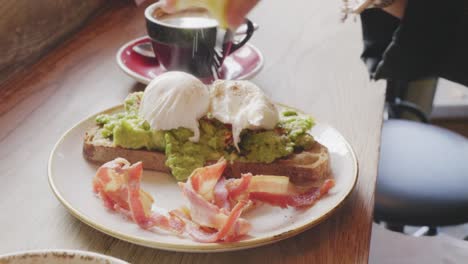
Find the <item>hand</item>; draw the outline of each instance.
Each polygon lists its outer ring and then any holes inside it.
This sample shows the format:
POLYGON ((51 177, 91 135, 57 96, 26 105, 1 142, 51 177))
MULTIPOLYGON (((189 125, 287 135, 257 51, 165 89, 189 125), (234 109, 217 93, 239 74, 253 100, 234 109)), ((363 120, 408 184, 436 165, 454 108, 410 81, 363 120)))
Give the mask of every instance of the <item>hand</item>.
POLYGON ((245 21, 245 17, 255 6, 258 2, 260 0, 227 0, 226 13, 226 17, 228 25, 231 28, 236 28, 241 25, 245 21))
POLYGON ((347 18, 346 14, 350 13, 359 14, 368 8, 380 8, 390 14, 400 19, 403 18, 407 4, 407 0, 360 0, 357 5, 353 6, 349 8, 349 0, 343 0, 345 5, 344 8, 345 15, 343 19, 344 20, 347 18))
POLYGON ((224 8, 221 10, 216 10, 216 6, 210 4, 210 1, 206 0, 165 0, 165 3, 163 7, 164 11, 171 13, 178 11, 179 9, 183 9, 191 7, 203 7, 214 13, 213 16, 221 20, 225 21, 228 27, 234 29, 241 25, 245 21, 245 17, 255 6, 260 0, 215 0, 218 1, 224 1, 224 8))

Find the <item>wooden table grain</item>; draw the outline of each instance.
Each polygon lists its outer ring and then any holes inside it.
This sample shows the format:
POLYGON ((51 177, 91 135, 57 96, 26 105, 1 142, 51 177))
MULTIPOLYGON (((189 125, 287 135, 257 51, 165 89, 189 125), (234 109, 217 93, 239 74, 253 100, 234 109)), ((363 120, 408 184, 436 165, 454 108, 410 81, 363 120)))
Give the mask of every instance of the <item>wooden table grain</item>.
POLYGON ((250 17, 261 26, 251 42, 261 50, 265 58, 265 67, 254 79, 274 100, 295 106, 313 114, 317 120, 331 124, 344 134, 356 151, 359 161, 359 179, 355 190, 345 205, 323 223, 299 235, 271 245, 243 251, 211 254, 185 254, 146 248, 115 239, 91 228, 72 217, 53 195, 47 181, 47 160, 54 144, 66 130, 85 117, 121 102, 127 93, 144 88, 120 71, 115 61, 115 53, 123 43, 145 34, 143 14, 144 6, 136 8, 127 1, 110 1, 105 11, 90 22, 87 26, 33 66, 0 88, 0 254, 21 250, 47 248, 62 248, 88 250, 103 253, 135 263, 362 263, 368 261, 379 144, 384 98, 383 83, 370 82, 364 66, 359 59, 361 48, 359 23, 340 24, 339 19, 339 1, 319 1, 297 0, 287 6, 281 1, 261 1, 250 17))

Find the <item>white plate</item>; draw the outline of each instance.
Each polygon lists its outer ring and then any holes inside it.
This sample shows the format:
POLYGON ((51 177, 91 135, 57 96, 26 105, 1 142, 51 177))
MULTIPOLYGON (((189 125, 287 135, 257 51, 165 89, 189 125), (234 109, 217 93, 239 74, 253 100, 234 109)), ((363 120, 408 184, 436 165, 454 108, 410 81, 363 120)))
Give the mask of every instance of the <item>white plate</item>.
POLYGON ((0 263, 5 264, 129 264, 127 262, 111 257, 91 252, 82 251, 74 250, 37 250, 33 251, 26 251, 13 253, 0 256, 0 263))
MULTIPOLYGON (((331 164, 333 175, 336 181, 336 186, 330 190, 329 194, 312 207, 305 210, 297 210, 293 208, 283 209, 264 205, 242 216, 253 224, 249 236, 240 241, 232 243, 198 243, 186 238, 170 235, 156 231, 148 231, 140 228, 132 222, 115 213, 106 210, 101 201, 92 193, 92 179, 98 167, 86 161, 82 155, 83 138, 86 130, 95 124, 96 114, 79 123, 64 134, 53 149, 49 161, 49 183, 56 196, 73 215, 90 226, 105 233, 120 239, 137 244, 160 249, 189 252, 203 252, 226 251, 249 248, 267 244, 293 236, 321 222, 343 203, 353 189, 357 179, 358 170, 356 157, 350 145, 338 131, 328 125, 320 123, 315 125, 311 132, 315 139, 328 148, 331 156, 331 164)), ((156 206, 168 209, 175 209, 187 203, 175 181, 170 175, 147 170, 143 173, 142 188, 154 197, 156 206)), ((110 113, 122 111, 122 106, 118 106, 99 113, 110 113)))

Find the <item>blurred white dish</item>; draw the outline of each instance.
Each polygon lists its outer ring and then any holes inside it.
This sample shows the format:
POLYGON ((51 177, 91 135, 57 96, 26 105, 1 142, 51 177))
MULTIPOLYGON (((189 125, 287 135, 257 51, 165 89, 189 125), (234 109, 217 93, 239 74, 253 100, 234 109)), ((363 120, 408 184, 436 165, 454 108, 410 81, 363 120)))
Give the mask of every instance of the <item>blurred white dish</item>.
POLYGON ((128 264, 130 263, 112 257, 99 254, 91 252, 75 250, 43 250, 25 251, 2 255, 0 257, 0 263, 3 264, 128 264))

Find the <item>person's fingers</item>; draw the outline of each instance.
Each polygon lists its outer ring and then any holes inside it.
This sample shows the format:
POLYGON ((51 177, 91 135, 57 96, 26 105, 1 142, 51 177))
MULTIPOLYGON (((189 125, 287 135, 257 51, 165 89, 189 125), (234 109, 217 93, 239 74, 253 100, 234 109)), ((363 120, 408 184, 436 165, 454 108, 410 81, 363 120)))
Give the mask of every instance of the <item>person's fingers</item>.
POLYGON ((177 0, 165 0, 161 1, 162 5, 162 9, 167 13, 173 13, 177 11, 176 8, 176 6, 177 0))
POLYGON ((259 1, 260 0, 231 0, 227 2, 226 11, 226 19, 227 23, 230 28, 236 28, 243 23, 248 12, 250 12, 259 1))
MULTIPOLYGON (((243 23, 247 14, 260 0, 226 0, 225 14, 224 15, 227 23, 230 28, 236 28, 243 23)), ((177 5, 178 0, 164 0, 162 8, 165 12, 170 13, 176 12, 179 7, 177 5)))

